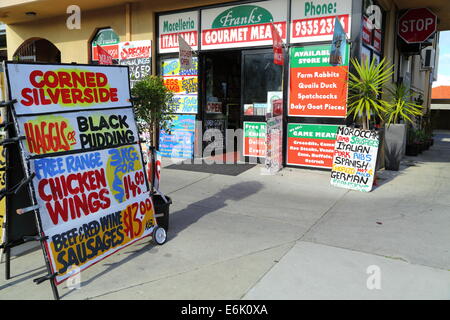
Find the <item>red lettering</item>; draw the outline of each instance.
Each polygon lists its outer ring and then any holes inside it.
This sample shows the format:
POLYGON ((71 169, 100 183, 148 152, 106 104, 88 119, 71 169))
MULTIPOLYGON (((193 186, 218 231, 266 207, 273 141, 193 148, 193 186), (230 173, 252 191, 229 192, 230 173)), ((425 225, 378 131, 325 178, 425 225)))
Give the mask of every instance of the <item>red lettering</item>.
POLYGON ((30 78, 30 82, 34 87, 38 88, 42 88, 44 86, 44 82, 43 81, 37 82, 36 79, 37 77, 41 77, 43 76, 43 72, 39 70, 35 70, 31 72, 30 75, 29 80, 30 78))
POLYGON ((24 88, 21 93, 24 100, 19 101, 25 106, 31 106, 33 103, 33 99, 31 95, 32 91, 32 89, 28 88, 24 88))

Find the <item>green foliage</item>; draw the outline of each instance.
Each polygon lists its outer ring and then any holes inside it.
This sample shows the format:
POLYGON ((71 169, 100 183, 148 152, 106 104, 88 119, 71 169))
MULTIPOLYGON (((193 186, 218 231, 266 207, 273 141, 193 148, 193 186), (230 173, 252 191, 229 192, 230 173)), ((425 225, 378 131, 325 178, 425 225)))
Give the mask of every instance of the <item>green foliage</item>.
POLYGON ((365 128, 369 127, 368 123, 371 118, 371 115, 374 114, 381 117, 390 104, 386 101, 380 98, 383 93, 384 87, 391 77, 393 73, 393 65, 388 65, 384 58, 377 66, 373 58, 369 65, 369 60, 366 60, 365 63, 360 63, 357 59, 353 58, 351 61, 355 71, 349 73, 349 85, 348 108, 348 114, 353 116, 354 119, 359 118, 365 128))
POLYGON ((414 122, 413 117, 422 115, 422 111, 423 107, 413 102, 411 90, 410 90, 403 84, 395 84, 393 89, 388 89, 392 97, 392 101, 388 106, 384 114, 384 119, 388 126, 393 123, 398 123, 402 119, 412 124, 414 122))
POLYGON ((158 127, 170 133, 171 128, 170 121, 173 117, 173 111, 170 106, 170 102, 173 97, 173 93, 167 89, 163 82, 163 79, 159 76, 150 75, 135 83, 135 84, 131 91, 132 96, 134 99, 135 112, 138 119, 141 129, 148 132, 151 141, 148 142, 153 143, 154 134, 158 127))

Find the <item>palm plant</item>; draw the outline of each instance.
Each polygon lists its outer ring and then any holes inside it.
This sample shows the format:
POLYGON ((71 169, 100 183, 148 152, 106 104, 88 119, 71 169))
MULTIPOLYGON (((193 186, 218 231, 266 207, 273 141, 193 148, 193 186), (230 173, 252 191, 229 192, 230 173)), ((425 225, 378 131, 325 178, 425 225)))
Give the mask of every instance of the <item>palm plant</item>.
POLYGON ((389 102, 381 99, 385 84, 389 82, 393 72, 393 66, 388 64, 384 58, 378 65, 374 58, 369 64, 369 59, 361 64, 357 59, 353 58, 351 62, 354 68, 354 72, 349 72, 349 80, 348 113, 355 119, 359 118, 362 124, 364 129, 369 129, 369 122, 373 113, 380 117, 384 114, 389 106, 389 102))
POLYGON ((389 89, 390 94, 391 92, 392 100, 390 104, 389 104, 384 113, 384 120, 388 126, 393 123, 399 123, 400 120, 403 120, 413 124, 413 117, 422 115, 423 106, 417 104, 413 102, 411 90, 407 88, 404 84, 395 84, 393 89, 389 89))

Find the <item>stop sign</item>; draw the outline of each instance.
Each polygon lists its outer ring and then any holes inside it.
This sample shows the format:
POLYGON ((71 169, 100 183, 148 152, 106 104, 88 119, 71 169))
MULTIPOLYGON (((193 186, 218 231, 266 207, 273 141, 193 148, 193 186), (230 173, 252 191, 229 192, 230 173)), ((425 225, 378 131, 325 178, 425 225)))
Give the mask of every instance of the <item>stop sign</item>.
POLYGON ((405 14, 400 17, 398 25, 398 34, 406 43, 410 44, 421 43, 428 39, 432 35, 436 32, 437 28, 437 16, 433 12, 426 8, 419 8, 417 9, 412 9, 408 10, 405 14))

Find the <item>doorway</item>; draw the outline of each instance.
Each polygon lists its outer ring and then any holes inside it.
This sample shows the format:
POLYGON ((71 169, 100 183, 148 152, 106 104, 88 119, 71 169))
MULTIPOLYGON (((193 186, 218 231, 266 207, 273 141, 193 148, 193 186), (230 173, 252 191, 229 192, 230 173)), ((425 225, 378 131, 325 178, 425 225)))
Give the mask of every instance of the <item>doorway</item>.
MULTIPOLYGON (((256 155, 245 151, 246 141, 244 123, 250 123, 265 124, 266 118, 266 112, 270 111, 270 102, 268 105, 268 92, 282 92, 282 67, 274 64, 273 49, 236 50, 232 50, 213 52, 206 52, 202 54, 202 68, 203 72, 202 91, 202 114, 204 139, 203 150, 213 142, 214 150, 223 152, 225 147, 225 137, 226 129, 244 129, 243 146, 239 146, 239 139, 235 138, 234 150, 225 150, 237 153, 240 149, 244 151, 237 155, 237 159, 248 161, 248 157, 256 155), (214 134, 210 140, 211 129, 221 131, 223 139, 216 139, 214 134)), ((257 147, 260 157, 264 152, 265 139, 259 139, 260 143, 257 147)), ((256 126, 262 130, 261 134, 265 135, 264 126, 256 126)))
POLYGON ((13 56, 13 60, 17 61, 30 62, 56 63, 61 63, 61 53, 59 49, 52 43, 46 39, 38 38, 31 38, 24 42, 16 51, 13 56))
MULTIPOLYGON (((231 51, 208 52, 203 55, 203 92, 202 96, 203 114, 202 113, 204 138, 203 151, 207 147, 215 153, 223 154, 225 147, 225 139, 226 129, 238 130, 242 126, 241 111, 241 50, 233 50, 231 51)), ((227 152, 233 152, 237 151, 237 143, 235 143, 235 150, 227 150, 227 152)))

